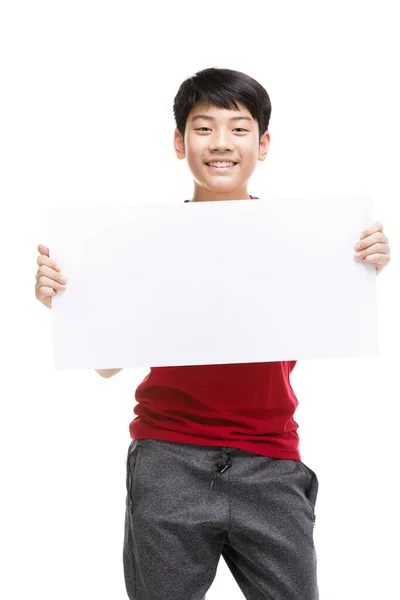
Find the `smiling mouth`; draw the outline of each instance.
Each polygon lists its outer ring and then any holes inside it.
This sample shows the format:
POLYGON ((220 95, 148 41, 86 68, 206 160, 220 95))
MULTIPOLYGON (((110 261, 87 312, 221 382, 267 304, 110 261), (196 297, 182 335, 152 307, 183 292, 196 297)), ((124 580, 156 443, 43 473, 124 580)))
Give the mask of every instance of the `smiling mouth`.
POLYGON ((238 164, 237 162, 229 161, 228 161, 225 163, 214 163, 214 165, 212 160, 211 162, 207 163, 205 163, 208 167, 218 169, 228 169, 232 168, 238 164))

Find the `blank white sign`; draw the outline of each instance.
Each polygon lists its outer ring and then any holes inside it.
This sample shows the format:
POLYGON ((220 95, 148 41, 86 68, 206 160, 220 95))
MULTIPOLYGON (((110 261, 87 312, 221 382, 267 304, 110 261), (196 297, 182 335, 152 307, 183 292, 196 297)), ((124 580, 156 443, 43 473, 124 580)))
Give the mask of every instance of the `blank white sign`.
POLYGON ((67 289, 52 298, 54 369, 88 369, 215 364, 372 356, 378 355, 377 321, 376 268, 354 258, 354 247, 363 229, 373 223, 373 200, 365 197, 316 197, 310 198, 269 199, 131 206, 127 207, 50 210, 48 223, 50 255, 68 278, 67 289))

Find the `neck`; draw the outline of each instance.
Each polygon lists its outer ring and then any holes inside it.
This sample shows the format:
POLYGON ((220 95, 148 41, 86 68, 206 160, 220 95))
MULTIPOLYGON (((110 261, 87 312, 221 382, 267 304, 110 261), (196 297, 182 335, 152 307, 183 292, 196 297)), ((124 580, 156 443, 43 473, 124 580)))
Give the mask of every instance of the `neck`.
POLYGON ((214 192, 204 188, 195 187, 194 193, 191 202, 217 201, 236 200, 241 200, 250 199, 247 189, 246 185, 229 192, 214 192))

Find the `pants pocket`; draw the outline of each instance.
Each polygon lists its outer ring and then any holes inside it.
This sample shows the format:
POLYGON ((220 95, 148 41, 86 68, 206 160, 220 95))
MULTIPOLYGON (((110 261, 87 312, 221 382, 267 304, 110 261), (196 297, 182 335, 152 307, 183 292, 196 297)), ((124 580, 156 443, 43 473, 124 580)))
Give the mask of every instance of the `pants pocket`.
POLYGON ((313 514, 313 519, 315 524, 315 510, 318 493, 319 485, 318 479, 316 473, 301 461, 300 462, 306 471, 308 475, 308 480, 306 484, 305 494, 313 514))
POLYGON ((311 479, 307 492, 307 496, 315 511, 316 502, 318 494, 319 483, 316 475, 310 468, 311 477, 312 475, 311 479))
POLYGON ((127 494, 126 507, 130 506, 133 501, 133 492, 137 470, 139 462, 138 460, 139 456, 139 451, 141 447, 141 440, 133 440, 130 444, 128 449, 126 465, 126 488, 127 494))

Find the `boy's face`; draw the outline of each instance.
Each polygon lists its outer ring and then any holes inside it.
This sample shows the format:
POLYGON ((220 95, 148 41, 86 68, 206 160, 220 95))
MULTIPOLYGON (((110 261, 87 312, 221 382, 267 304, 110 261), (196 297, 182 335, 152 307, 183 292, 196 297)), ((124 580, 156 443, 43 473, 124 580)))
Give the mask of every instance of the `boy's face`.
POLYGON ((199 102, 192 110, 187 119, 184 140, 179 131, 175 129, 174 140, 176 154, 179 159, 187 158, 188 164, 194 178, 195 191, 193 201, 215 200, 244 199, 248 198, 247 182, 255 169, 258 160, 265 160, 268 150, 270 139, 269 133, 265 131, 259 143, 259 131, 258 124, 244 105, 238 103, 240 111, 222 109, 199 102), (233 161, 236 165, 227 167, 222 163, 218 166, 211 166, 206 164, 214 161, 233 161))

